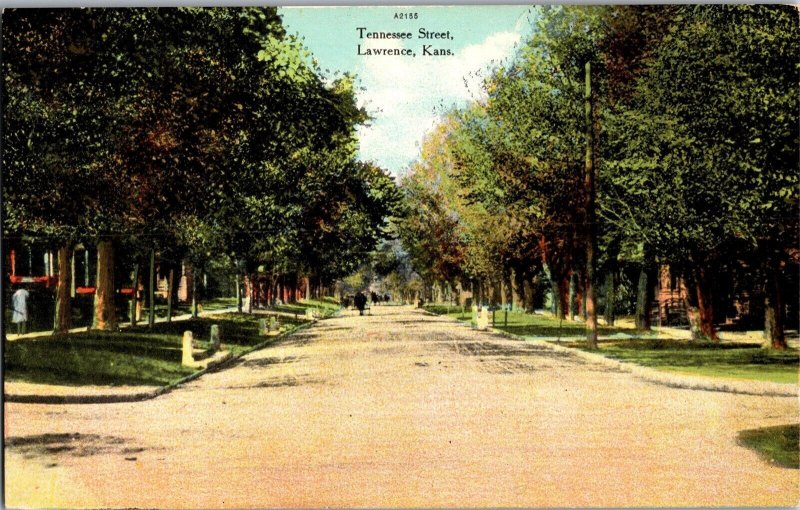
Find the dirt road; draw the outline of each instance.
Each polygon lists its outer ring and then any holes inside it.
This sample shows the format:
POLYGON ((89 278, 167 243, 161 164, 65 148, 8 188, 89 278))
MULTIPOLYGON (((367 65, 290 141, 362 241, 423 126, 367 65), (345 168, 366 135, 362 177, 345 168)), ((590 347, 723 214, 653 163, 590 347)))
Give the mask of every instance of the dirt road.
POLYGON ((136 403, 96 405, 6 405, 6 505, 13 507, 130 507, 195 508, 300 506, 459 507, 560 506, 794 506, 800 499, 798 471, 770 466, 753 452, 736 444, 736 433, 743 429, 789 423, 798 420, 798 400, 667 388, 574 356, 484 333, 407 308, 375 307, 370 318, 351 313, 325 321, 275 346, 249 355, 232 368, 205 376, 158 399, 136 403))

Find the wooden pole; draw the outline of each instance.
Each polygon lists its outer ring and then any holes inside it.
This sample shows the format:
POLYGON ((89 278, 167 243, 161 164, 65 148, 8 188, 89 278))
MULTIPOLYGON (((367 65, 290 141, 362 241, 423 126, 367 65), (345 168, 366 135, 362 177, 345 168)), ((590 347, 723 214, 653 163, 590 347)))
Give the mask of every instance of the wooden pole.
POLYGON ((133 292, 131 300, 130 309, 130 325, 135 326, 137 322, 137 309, 138 299, 139 265, 138 260, 134 266, 133 279, 133 292))
POLYGON ((148 326, 150 328, 154 327, 155 319, 155 250, 151 249, 150 253, 149 276, 149 284, 148 297, 149 303, 148 326))
POLYGON ((198 306, 196 293, 197 287, 197 281, 196 268, 193 264, 192 269, 192 276, 191 274, 192 282, 192 317, 197 319, 198 315, 198 306))
POLYGON ((167 307, 167 314, 166 318, 167 322, 171 322, 172 311, 173 307, 173 300, 174 278, 174 268, 170 267, 169 273, 168 284, 167 307))
POLYGON ((585 296, 587 337, 587 346, 592 349, 597 349, 597 335, 596 291, 594 285, 596 258, 595 192, 594 144, 591 78, 591 62, 585 62, 585 103, 584 107, 586 128, 586 138, 585 177, 584 181, 586 196, 586 259, 587 263, 586 272, 585 296))

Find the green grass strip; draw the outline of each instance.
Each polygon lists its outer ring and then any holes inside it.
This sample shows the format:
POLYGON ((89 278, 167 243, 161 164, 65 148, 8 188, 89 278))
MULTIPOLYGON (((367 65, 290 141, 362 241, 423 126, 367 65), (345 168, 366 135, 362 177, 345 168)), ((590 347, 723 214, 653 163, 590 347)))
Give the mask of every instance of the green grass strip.
POLYGON ((794 424, 741 431, 738 436, 741 444, 756 451, 766 460, 782 467, 800 469, 800 447, 798 439, 800 435, 800 425, 794 424))

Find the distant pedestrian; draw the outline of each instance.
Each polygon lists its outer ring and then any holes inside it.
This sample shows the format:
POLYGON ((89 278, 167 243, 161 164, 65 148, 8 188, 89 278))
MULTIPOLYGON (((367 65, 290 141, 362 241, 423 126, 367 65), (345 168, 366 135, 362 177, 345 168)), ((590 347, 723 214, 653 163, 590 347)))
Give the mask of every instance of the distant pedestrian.
POLYGON ((379 303, 379 298, 377 294, 375 292, 371 292, 371 296, 372 306, 377 305, 378 301, 379 303))
POLYGON ((27 289, 21 286, 12 296, 12 322, 17 324, 17 334, 25 334, 27 331, 27 323, 29 319, 29 301, 30 295, 27 289))
POLYGON ((363 292, 359 292, 354 298, 354 303, 356 307, 359 311, 362 316, 367 302, 367 298, 363 292))

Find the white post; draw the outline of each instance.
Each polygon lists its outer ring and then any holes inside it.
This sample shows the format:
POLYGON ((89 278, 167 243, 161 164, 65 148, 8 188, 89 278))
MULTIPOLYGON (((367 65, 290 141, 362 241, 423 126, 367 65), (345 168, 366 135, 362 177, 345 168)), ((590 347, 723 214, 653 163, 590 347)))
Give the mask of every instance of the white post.
POLYGON ((182 350, 182 365, 187 366, 191 366, 194 364, 193 353, 193 335, 192 331, 185 331, 183 335, 182 350))
POLYGON ((484 330, 488 328, 489 320, 488 311, 488 307, 483 307, 481 311, 480 317, 477 321, 477 329, 484 330))
POLYGON ((211 347, 214 352, 218 351, 220 348, 220 342, 219 325, 212 325, 210 331, 210 339, 211 347))

